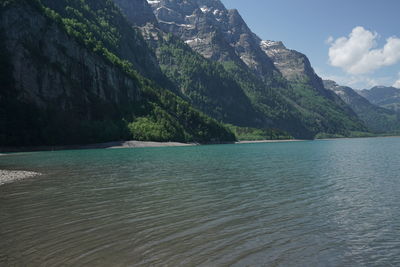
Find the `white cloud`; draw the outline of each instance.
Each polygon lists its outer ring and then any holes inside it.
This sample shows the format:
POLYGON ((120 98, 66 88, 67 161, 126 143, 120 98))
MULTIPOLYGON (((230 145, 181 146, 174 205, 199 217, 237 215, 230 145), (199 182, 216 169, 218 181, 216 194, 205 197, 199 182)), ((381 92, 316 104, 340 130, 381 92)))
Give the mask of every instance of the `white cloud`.
POLYGON ((330 64, 336 67, 340 67, 348 73, 354 75, 369 73, 382 67, 393 65, 400 61, 400 38, 395 37, 391 37, 386 40, 386 43, 383 48, 376 48, 377 44, 378 34, 367 30, 360 26, 354 28, 348 37, 341 37, 335 40, 330 38, 326 41, 330 41, 329 56, 330 64))
POLYGON ((331 36, 329 36, 325 41, 326 44, 332 44, 334 40, 335 39, 331 36))
POLYGON ((365 75, 338 75, 322 74, 320 75, 323 79, 332 80, 338 83, 339 85, 348 86, 354 89, 367 89, 371 88, 375 86, 386 85, 391 85, 393 82, 393 77, 373 77, 365 75))
POLYGON ((399 71, 398 77, 399 75, 399 79, 396 81, 395 82, 393 85, 393 87, 400 88, 400 73, 399 71))

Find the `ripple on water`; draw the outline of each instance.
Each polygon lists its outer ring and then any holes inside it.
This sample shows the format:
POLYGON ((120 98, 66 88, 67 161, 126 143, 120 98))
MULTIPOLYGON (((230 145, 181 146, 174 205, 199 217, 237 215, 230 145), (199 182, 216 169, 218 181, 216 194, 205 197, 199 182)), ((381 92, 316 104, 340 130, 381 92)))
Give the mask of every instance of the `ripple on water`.
POLYGON ((0 186, 0 265, 35 265, 146 266, 150 265, 173 266, 181 265, 190 266, 262 266, 400 266, 399 174, 400 143, 398 138, 364 139, 268 144, 253 144, 173 148, 72 151, 34 153, 1 159, 0 166, 33 170, 44 174, 38 179, 0 186))

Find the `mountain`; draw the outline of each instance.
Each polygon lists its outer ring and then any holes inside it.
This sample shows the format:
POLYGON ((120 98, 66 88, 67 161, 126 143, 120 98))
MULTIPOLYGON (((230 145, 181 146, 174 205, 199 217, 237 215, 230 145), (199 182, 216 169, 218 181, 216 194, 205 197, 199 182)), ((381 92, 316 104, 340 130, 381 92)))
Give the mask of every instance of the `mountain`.
POLYGON ((357 91, 358 93, 367 99, 372 103, 379 106, 397 111, 400 111, 400 89, 393 87, 377 86, 370 89, 368 89, 357 91))
POLYGON ((138 16, 132 16, 130 12, 147 6, 146 10, 151 8, 145 0, 139 1, 113 0, 121 9, 126 16, 129 22, 135 27, 139 27, 156 53, 159 65, 164 73, 170 80, 169 84, 164 83, 165 87, 171 90, 187 100, 194 106, 207 114, 220 121, 241 126, 261 126, 264 119, 254 108, 250 101, 243 91, 239 84, 233 79, 229 75, 220 64, 211 61, 206 59, 199 54, 195 52, 183 42, 160 29, 158 24, 154 19, 154 15, 151 10, 151 15, 147 15, 147 21, 143 23, 142 19, 138 20, 138 16))
POLYGON ((306 117, 311 113, 311 121, 317 114, 322 116, 321 121, 329 121, 325 128, 331 125, 339 123, 347 125, 351 125, 351 123, 358 123, 358 128, 361 129, 363 128, 358 120, 357 116, 354 112, 342 99, 332 92, 326 89, 321 78, 315 72, 307 56, 295 50, 289 49, 280 41, 264 41, 259 39, 261 48, 272 60, 275 66, 289 83, 291 90, 283 90, 281 93, 303 108, 308 110, 308 115, 306 112, 301 116, 306 117), (337 118, 342 121, 338 123, 337 118), (348 121, 345 121, 347 117, 348 121))
POLYGON ((221 141, 231 141, 235 139, 232 133, 217 122, 194 109, 187 102, 157 84, 168 80, 161 71, 154 53, 140 33, 131 27, 119 10, 112 2, 103 0, 70 1, 66 0, 21 0, 2 2, 0 8, 0 52, 0 146, 75 144, 127 139, 170 141, 196 141, 200 142, 221 141))
MULTIPOLYGON (((11 0, 0 3, 0 18, 0 145, 5 146, 73 144, 101 142, 128 139, 164 141, 186 141, 207 142, 230 141, 235 139, 232 131, 250 136, 260 133, 264 136, 292 136, 298 138, 313 138, 318 132, 347 135, 353 131, 365 131, 365 127, 352 110, 335 94, 318 86, 319 81, 305 55, 295 54, 305 62, 302 66, 304 79, 288 77, 276 58, 272 57, 263 46, 263 42, 248 27, 236 10, 227 10, 219 0, 188 1, 174 0, 149 1, 141 0, 89 0, 81 1, 59 0, 11 0), (222 124, 230 124, 229 129, 222 124)), ((289 55, 296 52, 288 49, 289 55)), ((291 61, 297 57, 288 56, 291 61)), ((290 61, 286 66, 294 66, 290 61)))
POLYGON ((232 61, 240 65, 245 64, 256 73, 268 79, 273 72, 276 71, 272 62, 260 48, 257 40, 242 18, 237 10, 227 10, 219 0, 196 0, 192 1, 180 0, 161 0, 159 1, 149 1, 153 9, 161 28, 166 32, 172 33, 179 37, 194 50, 207 58, 217 61, 232 61))
POLYGON ((263 41, 249 29, 237 10, 227 10, 219 0, 197 0, 193 1, 177 0, 161 0, 159 1, 149 1, 152 7, 161 29, 178 37, 194 50, 208 59, 222 63, 225 68, 242 86, 243 90, 250 99, 255 107, 274 125, 295 134, 301 132, 303 136, 307 131, 311 137, 320 132, 344 133, 355 130, 365 130, 363 124, 352 110, 337 96, 324 88, 322 81, 314 72, 306 56, 293 50, 286 49, 282 43, 263 41), (303 130, 299 130, 302 126, 303 130))
POLYGON ((340 86, 333 81, 328 80, 324 80, 324 86, 328 89, 332 91, 336 94, 354 110, 361 120, 365 123, 369 130, 375 133, 385 133, 396 132, 400 131, 400 115, 394 111, 377 106, 371 103, 365 98, 357 93, 356 91, 349 87, 340 86))

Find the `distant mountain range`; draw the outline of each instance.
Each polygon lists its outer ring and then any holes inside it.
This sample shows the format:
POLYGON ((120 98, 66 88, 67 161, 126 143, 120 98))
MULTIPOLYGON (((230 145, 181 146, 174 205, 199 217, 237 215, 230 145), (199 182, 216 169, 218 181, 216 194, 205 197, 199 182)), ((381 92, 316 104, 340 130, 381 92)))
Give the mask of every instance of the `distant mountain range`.
POLYGON ((397 111, 400 111, 400 89, 393 87, 377 86, 370 89, 357 91, 359 94, 367 99, 372 103, 379 106, 397 111))
POLYGON ((322 134, 350 136, 355 132, 393 132, 399 129, 395 112, 374 105, 396 109, 395 102, 361 92, 372 104, 349 88, 344 88, 330 82, 324 82, 314 71, 307 57, 294 50, 287 49, 282 42, 262 40, 251 31, 237 10, 227 10, 219 0, 112 0, 59 1, 47 0, 4 1, 0 6, 0 85, 0 146, 74 144, 129 139, 163 141, 224 142, 241 138, 238 133, 246 132, 246 136, 253 136, 256 132, 262 138, 292 137, 310 139, 322 134))
POLYGON ((395 132, 400 131, 400 114, 393 110, 390 110, 373 104, 350 87, 340 86, 333 81, 325 80, 324 84, 326 88, 334 92, 346 103, 355 111, 357 115, 365 124, 371 132, 378 133, 382 133, 395 132))

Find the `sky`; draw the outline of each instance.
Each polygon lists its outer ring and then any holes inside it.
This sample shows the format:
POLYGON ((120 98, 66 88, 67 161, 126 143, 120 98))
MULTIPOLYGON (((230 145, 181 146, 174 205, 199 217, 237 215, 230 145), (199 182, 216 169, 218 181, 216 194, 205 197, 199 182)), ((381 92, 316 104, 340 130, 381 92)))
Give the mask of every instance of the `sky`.
POLYGON ((379 85, 400 87, 400 0, 262 0, 221 0, 228 9, 237 8, 252 31, 265 40, 283 41, 286 47, 306 54, 318 75, 325 79, 331 79, 342 85, 350 86, 356 89, 366 89, 379 85))

